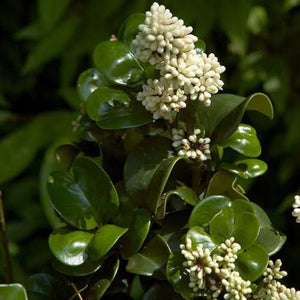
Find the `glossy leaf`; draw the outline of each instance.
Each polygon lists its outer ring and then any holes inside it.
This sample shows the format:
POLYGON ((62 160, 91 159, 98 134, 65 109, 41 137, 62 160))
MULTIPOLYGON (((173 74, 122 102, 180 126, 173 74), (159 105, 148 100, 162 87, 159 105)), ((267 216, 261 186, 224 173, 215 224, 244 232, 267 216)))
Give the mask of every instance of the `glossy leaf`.
POLYGON ((273 117, 273 110, 272 105, 268 97, 261 93, 256 93, 247 98, 230 94, 219 94, 213 95, 210 107, 206 107, 200 103, 195 103, 193 107, 190 108, 195 115, 198 124, 203 125, 207 136, 210 136, 215 143, 222 143, 227 138, 235 132, 241 120, 245 110, 255 110, 271 118, 273 117))
POLYGON ((254 281, 260 277, 263 273, 267 265, 269 257, 267 252, 262 246, 255 244, 249 248, 242 253, 238 255, 238 257, 235 263, 237 271, 238 271, 244 280, 247 280, 254 281))
POLYGON ((74 226, 83 229, 92 229, 97 226, 96 219, 99 225, 100 224, 109 220, 110 218, 118 208, 119 202, 117 193, 113 185, 105 171, 96 163, 92 159, 81 157, 75 161, 73 168, 73 174, 61 171, 52 173, 48 185, 49 195, 54 206, 60 215, 68 222, 74 226))
POLYGON ((142 251, 134 255, 129 259, 126 269, 129 272, 141 275, 149 276, 153 276, 154 278, 163 279, 165 278, 165 272, 164 267, 168 259, 170 253, 170 249, 164 240, 161 236, 157 235, 151 240, 147 244, 142 250, 142 251))
POLYGON ((97 279, 96 283, 92 284, 89 289, 88 292, 87 300, 91 300, 100 299, 104 295, 106 291, 109 287, 114 279, 118 271, 120 263, 119 259, 116 258, 116 257, 112 257, 105 261, 105 262, 101 268, 97 277, 97 279))
POLYGON ((102 75, 98 70, 94 68, 90 68, 81 73, 78 79, 77 84, 77 90, 80 97, 83 101, 87 101, 88 97, 92 93, 98 88, 104 84, 104 79, 102 75))
POLYGON ((83 264, 87 260, 87 256, 86 249, 89 243, 93 236, 91 233, 83 231, 74 231, 65 227, 55 230, 49 237, 49 246, 53 254, 58 260, 64 264, 71 266, 77 266, 83 264))
POLYGON ((135 300, 137 300, 141 299, 144 294, 144 291, 142 286, 141 283, 140 277, 137 275, 135 275, 130 285, 129 292, 129 296, 135 300))
POLYGON ((121 26, 118 36, 126 45, 130 46, 132 41, 136 36, 139 32, 138 25, 143 24, 145 20, 145 14, 141 13, 136 13, 130 15, 121 26))
MULTIPOLYGON (((153 177, 159 165, 164 159, 168 157, 171 144, 169 140, 165 138, 153 137, 145 140, 141 143, 129 154, 125 163, 124 170, 124 179, 125 187, 127 191, 133 200, 136 205, 146 208, 148 205, 145 204, 145 198, 146 194, 145 191, 148 191, 152 177, 153 177)), ((156 192, 160 189, 157 185, 155 188, 156 192)), ((156 205, 156 203, 150 205, 156 205)), ((162 184, 160 182, 159 186, 162 184)))
POLYGON ((93 260, 98 260, 105 256, 109 251, 115 244, 119 239, 120 237, 126 233, 128 229, 109 224, 108 224, 101 227, 100 227, 91 240, 87 250, 88 256, 93 260))
POLYGON ((109 111, 114 108, 114 101, 118 102, 126 107, 129 105, 130 99, 128 95, 124 91, 111 88, 105 86, 101 86, 92 93, 90 95, 88 98, 87 111, 90 118, 96 121, 98 121, 109 111))
POLYGON ((204 245, 203 246, 203 248, 207 248, 211 251, 216 248, 216 246, 209 235, 205 232, 203 228, 197 226, 194 226, 187 232, 186 236, 186 240, 189 239, 191 240, 192 244, 192 249, 195 250, 197 249, 197 245, 200 244, 204 245))
POLYGON ((189 223, 189 227, 191 228, 195 226, 201 226, 206 224, 210 222, 214 216, 222 210, 225 206, 229 206, 230 204, 230 200, 226 197, 218 195, 219 196, 211 196, 204 199, 195 206, 190 216, 189 223))
POLYGON ((234 229, 234 216, 232 208, 225 206, 219 213, 214 216, 210 223, 210 227, 209 228, 211 237, 216 241, 221 244, 223 242, 227 239, 231 237, 234 229))
POLYGON ((148 234, 150 228, 151 222, 151 216, 146 210, 142 209, 137 209, 134 214, 134 218, 133 223, 126 234, 120 239, 120 245, 122 257, 126 259, 130 257, 134 254, 138 252, 146 238, 148 234))
POLYGON ((0 295, 3 300, 28 300, 26 292, 24 288, 21 284, 13 283, 15 284, 0 284, 0 295))
POLYGON ((106 41, 99 44, 96 48, 94 52, 94 61, 97 68, 105 77, 106 79, 114 84, 121 85, 136 85, 141 81, 143 73, 143 69, 138 61, 135 57, 130 51, 128 46, 118 41, 106 41))
POLYGON ((286 236, 282 233, 276 230, 273 226, 269 225, 263 227, 261 227, 257 238, 256 243, 264 247, 264 249, 268 252, 269 256, 273 255, 279 251, 282 247, 284 244, 286 240, 286 236))
POLYGON ((235 150, 241 154, 245 156, 252 157, 256 157, 260 155, 261 153, 261 148, 260 143, 257 137, 255 129, 249 125, 244 124, 240 124, 237 129, 229 138, 225 140, 222 146, 227 147, 229 147, 235 150))
POLYGON ((235 216, 237 216, 242 213, 250 213, 255 214, 255 210, 251 202, 247 200, 242 199, 238 199, 233 201, 232 200, 231 206, 233 210, 235 216))
POLYGON ((189 299, 191 298, 193 294, 192 290, 189 286, 190 281, 189 276, 185 270, 184 266, 183 268, 183 263, 185 260, 184 256, 179 252, 175 252, 170 255, 168 259, 166 270, 167 278, 174 288, 176 292, 181 294, 189 299))
POLYGON ((206 193, 206 197, 214 195, 222 195, 234 200, 235 199, 243 199, 247 200, 247 198, 235 183, 236 181, 236 176, 225 170, 219 170, 218 172, 214 174, 209 183, 206 193))
POLYGON ((166 206, 169 199, 171 197, 175 195, 182 199, 186 203, 191 205, 194 206, 200 201, 198 197, 194 191, 190 188, 186 186, 181 186, 173 190, 172 190, 166 193, 167 194, 163 196, 164 201, 162 202, 161 206, 158 207, 157 211, 157 215, 158 219, 160 219, 164 218, 166 210, 166 206))
POLYGON ((261 227, 265 227, 266 226, 271 225, 271 221, 268 216, 265 212, 260 206, 253 202, 250 202, 250 203, 254 209, 256 217, 258 218, 259 222, 261 227))
POLYGON ((220 168, 225 169, 241 177, 246 179, 250 178, 254 178, 263 175, 267 170, 267 165, 264 161, 257 159, 243 159, 245 160, 241 160, 237 161, 233 164, 224 163, 220 164, 220 168))
POLYGON ((94 273, 100 268, 103 263, 103 260, 97 261, 93 261, 88 258, 87 259, 83 264, 76 266, 69 266, 62 263, 57 260, 56 259, 53 263, 53 268, 59 272, 66 275, 71 276, 84 276, 89 275, 94 273))
POLYGON ((79 149, 75 146, 71 144, 63 144, 56 148, 55 153, 55 161, 56 169, 59 170, 69 170, 75 158, 79 152, 79 149))

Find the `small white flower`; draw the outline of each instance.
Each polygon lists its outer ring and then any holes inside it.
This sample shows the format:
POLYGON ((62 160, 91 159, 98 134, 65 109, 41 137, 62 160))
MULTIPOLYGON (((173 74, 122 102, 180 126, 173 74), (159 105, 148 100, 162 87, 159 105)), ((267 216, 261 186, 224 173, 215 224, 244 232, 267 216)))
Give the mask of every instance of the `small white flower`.
POLYGON ((138 26, 140 31, 133 42, 136 47, 136 55, 141 61, 148 62, 153 65, 157 65, 164 60, 165 55, 177 54, 195 49, 194 43, 199 39, 191 33, 193 29, 191 26, 185 26, 184 21, 172 15, 169 9, 166 9, 164 5, 159 5, 156 1, 146 13, 145 23, 138 26))
POLYGON ((296 217, 296 222, 299 223, 300 223, 300 196, 298 195, 297 194, 294 198, 293 209, 294 207, 292 214, 292 216, 296 217))
POLYGON ((178 155, 186 156, 188 158, 194 159, 200 161, 205 161, 210 159, 210 139, 201 137, 201 129, 194 129, 193 134, 187 135, 185 131, 181 129, 177 129, 173 128, 172 131, 173 146, 177 151, 178 155))

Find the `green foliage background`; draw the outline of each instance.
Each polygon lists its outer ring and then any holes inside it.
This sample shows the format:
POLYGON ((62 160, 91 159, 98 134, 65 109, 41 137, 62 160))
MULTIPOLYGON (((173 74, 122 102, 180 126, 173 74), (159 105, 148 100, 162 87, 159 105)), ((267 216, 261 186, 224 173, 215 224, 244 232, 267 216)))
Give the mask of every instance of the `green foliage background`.
MULTIPOLYGON (((32 273, 45 272, 51 268, 51 257, 47 239, 56 221, 46 208, 45 175, 52 162, 53 150, 57 144, 70 141, 71 136, 71 123, 79 108, 79 100, 76 91, 76 82, 78 74, 93 65, 91 56, 96 45, 116 33, 121 24, 128 15, 135 12, 145 12, 153 1, 127 0, 45 0, 31 1, 3 0, 0 5, 0 24, 1 28, 0 61, 0 184, 4 194, 4 201, 13 265, 14 281, 22 282, 32 273)), ((300 141, 300 101, 300 62, 299 58, 300 38, 300 2, 296 0, 246 0, 196 0, 174 1, 159 1, 170 8, 172 12, 194 28, 194 33, 207 43, 207 52, 214 52, 227 69, 224 75, 224 91, 246 96, 257 91, 265 92, 271 99, 275 108, 275 119, 270 121, 248 113, 247 119, 255 119, 256 129, 262 144, 262 159, 268 163, 269 171, 249 186, 249 197, 267 210, 275 226, 287 234, 287 242, 279 254, 289 275, 287 285, 299 287, 300 278, 298 270, 300 263, 299 227, 292 216, 290 207, 295 193, 299 191, 300 141)), ((0 281, 4 278, 3 262, 0 255, 0 281)))

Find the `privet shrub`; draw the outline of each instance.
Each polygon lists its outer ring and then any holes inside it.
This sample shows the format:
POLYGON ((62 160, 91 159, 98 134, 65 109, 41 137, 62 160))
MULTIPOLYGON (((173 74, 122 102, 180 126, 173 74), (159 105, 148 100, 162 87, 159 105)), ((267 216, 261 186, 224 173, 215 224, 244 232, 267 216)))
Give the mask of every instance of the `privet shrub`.
MULTIPOLYGON (((33 275, 27 287, 28 293, 35 299, 266 299, 300 299, 300 293, 279 283, 286 273, 280 270, 281 260, 272 261, 269 257, 279 251, 287 238, 275 229, 263 209, 245 195, 243 185, 266 172, 268 164, 257 158, 261 153, 260 142, 252 125, 243 123, 243 115, 250 109, 273 119, 273 106, 266 95, 258 93, 245 97, 221 92, 223 85, 221 77, 225 70, 213 53, 205 53, 205 43, 192 34, 192 27, 185 26, 183 21, 173 16, 164 6, 154 3, 146 14, 134 14, 127 19, 116 36, 99 44, 94 51, 95 68, 88 69, 78 77, 78 91, 82 100, 82 111, 73 125, 77 138, 73 143, 59 146, 56 152, 56 169, 49 175, 48 190, 52 204, 62 224, 49 236, 49 245, 54 257, 53 267, 58 273, 33 275)), ((299 219, 299 200, 296 196, 293 214, 299 219)))

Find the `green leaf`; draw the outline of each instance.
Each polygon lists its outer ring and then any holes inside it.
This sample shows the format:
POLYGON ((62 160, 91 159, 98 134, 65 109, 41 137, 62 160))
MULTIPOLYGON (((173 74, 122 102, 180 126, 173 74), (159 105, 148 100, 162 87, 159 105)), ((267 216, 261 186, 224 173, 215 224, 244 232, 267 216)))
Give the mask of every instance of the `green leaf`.
POLYGON ((260 206, 253 202, 250 202, 250 203, 254 209, 256 217, 258 218, 259 222, 261 227, 265 227, 266 226, 271 225, 271 221, 268 216, 265 212, 260 206))
POLYGON ((164 201, 160 204, 162 206, 158 206, 157 211, 157 218, 159 219, 163 219, 165 215, 166 211, 166 205, 170 197, 174 196, 174 195, 179 197, 180 198, 185 202, 193 206, 195 206, 198 202, 199 204, 199 199, 195 192, 190 188, 186 186, 181 186, 173 190, 172 190, 168 192, 162 197, 164 201))
POLYGON ((119 39, 121 39, 126 45, 130 46, 133 39, 135 38, 139 31, 138 27, 139 25, 144 23, 145 19, 145 14, 141 13, 136 13, 130 15, 121 26, 118 35, 119 39))
POLYGON ((135 300, 137 300, 141 299, 144 294, 144 292, 143 288, 141 284, 140 277, 137 275, 135 275, 130 285, 129 292, 129 296, 135 300))
POLYGON ((59 56, 68 43, 77 27, 78 23, 78 19, 74 16, 70 16, 61 23, 52 31, 38 42, 35 46, 31 51, 27 57, 24 65, 22 69, 22 73, 26 74, 35 70, 49 61, 59 56))
POLYGON ((261 93, 256 93, 247 98, 230 94, 221 94, 213 95, 212 102, 210 107, 206 107, 201 103, 195 102, 190 108, 191 112, 195 117, 199 126, 203 125, 207 136, 211 137, 214 143, 221 143, 235 132, 246 110, 255 110, 265 115, 270 118, 273 118, 273 107, 268 97, 261 93))
POLYGON ((181 294, 187 298, 189 299, 192 297, 193 293, 191 288, 189 287, 190 279, 188 274, 183 266, 183 263, 185 260, 184 256, 179 252, 175 252, 170 255, 168 259, 166 270, 167 278, 169 282, 173 285, 174 289, 176 292, 181 294))
POLYGON ((238 271, 244 280, 247 280, 254 281, 260 277, 263 273, 265 271, 266 265, 267 267, 269 257, 267 251, 261 246, 257 244, 253 244, 253 245, 242 253, 239 254, 237 259, 235 263, 237 271, 238 271))
MULTIPOLYGON (((59 291, 60 293, 60 297, 63 298, 61 294, 61 289, 65 288, 62 282, 57 278, 49 274, 43 273, 38 273, 29 277, 29 280, 27 281, 26 288, 27 292, 29 292, 41 295, 46 296, 46 299, 53 299, 57 298, 59 291)), ((29 298, 31 299, 30 295, 29 293, 29 298)))
POLYGON ((52 202, 55 208, 62 217, 68 222, 74 226, 81 229, 92 229, 97 226, 96 219, 99 225, 108 221, 118 208, 119 202, 117 193, 109 177, 101 167, 91 159, 83 157, 76 159, 73 168, 73 175, 64 171, 56 172, 52 173, 49 179, 48 186, 49 194, 52 202))
POLYGON ((206 224, 210 222, 214 216, 220 212, 223 208, 230 205, 230 201, 231 200, 226 197, 219 195, 217 196, 211 196, 204 199, 195 206, 190 216, 189 223, 189 227, 191 228, 195 226, 201 226, 206 224))
POLYGON ((86 261, 87 257, 86 249, 89 243, 93 236, 91 233, 82 231, 74 231, 66 227, 64 227, 54 231, 49 237, 48 243, 51 250, 53 254, 58 260, 64 264, 71 266, 77 266, 82 264, 86 261))
POLYGON ((234 164, 225 163, 221 163, 219 167, 219 168, 228 170, 228 171, 241 177, 246 179, 250 178, 254 178, 263 175, 267 170, 267 165, 264 161, 257 159, 243 159, 245 160, 241 160, 234 162, 234 164))
POLYGON ((115 244, 119 239, 120 237, 126 233, 128 229, 109 224, 100 227, 93 237, 89 244, 87 251, 89 257, 93 260, 98 260, 105 256, 109 251, 115 244))
POLYGON ((130 102, 130 98, 124 91, 102 86, 93 92, 89 97, 87 103, 87 110, 89 115, 91 119, 97 121, 97 125, 101 128, 106 129, 122 129, 136 127, 144 125, 153 121, 152 119, 152 115, 147 112, 142 105, 138 102, 130 102))
POLYGON ((104 84, 104 79, 102 75, 98 70, 94 68, 90 68, 81 73, 79 77, 78 76, 77 86, 77 90, 80 97, 83 101, 87 101, 88 97, 92 93, 98 88, 104 84))
POLYGON ((103 260, 97 261, 93 261, 88 258, 87 259, 83 264, 76 266, 72 266, 66 265, 56 260, 53 263, 53 268, 59 272, 66 275, 71 276, 84 276, 89 275, 94 273, 100 268, 103 263, 103 260))
MULTIPOLYGON (((141 143, 131 152, 129 154, 125 163, 124 170, 124 179, 125 187, 127 191, 137 206, 148 207, 145 203, 145 191, 148 191, 150 184, 151 180, 159 166, 162 161, 169 156, 169 150, 171 150, 171 144, 169 140, 165 138, 157 137, 153 137, 146 139, 141 143)), ((159 187, 156 187, 155 190, 159 190, 159 187)))
POLYGON ((38 3, 38 10, 39 24, 44 32, 46 32, 52 29, 61 18, 69 5, 71 1, 72 0, 39 0, 38 3))
POLYGON ((227 197, 233 200, 236 199, 243 199, 247 200, 247 198, 239 188, 240 187, 235 185, 236 180, 236 176, 225 170, 218 170, 211 179, 208 186, 205 196, 206 197, 213 195, 222 195, 227 197))
POLYGON ((13 283, 15 284, 0 284, 0 293, 1 297, 0 299, 7 300, 28 300, 26 292, 24 288, 21 284, 13 283))
POLYGON ((205 232, 203 228, 197 226, 194 226, 187 232, 186 237, 186 242, 189 238, 191 240, 192 244, 192 249, 195 250, 197 249, 197 245, 202 244, 204 249, 205 247, 211 251, 215 249, 216 247, 215 243, 214 243, 209 235, 205 232))
POLYGON ((261 227, 257 238, 256 243, 262 246, 267 251, 269 256, 273 255, 279 251, 282 247, 286 240, 286 236, 280 232, 276 230, 273 226, 269 225, 263 227, 261 227))
POLYGON ((101 268, 97 277, 97 282, 91 285, 90 286, 87 295, 87 300, 91 300, 100 299, 104 295, 106 291, 109 287, 114 279, 118 271, 120 263, 119 259, 116 258, 116 257, 112 257, 105 261, 105 262, 101 268))
POLYGON ((156 235, 152 240, 150 240, 147 244, 142 250, 142 251, 134 255, 129 259, 126 269, 129 272, 141 275, 150 276, 159 279, 165 279, 165 272, 164 267, 168 259, 170 253, 170 249, 164 240, 160 235, 156 235))
POLYGON ((58 111, 45 114, 41 114, 25 125, 17 129, 13 132, 3 138, 0 142, 0 168, 2 171, 0 174, 0 184, 9 181, 18 175, 28 167, 31 163, 39 150, 52 143, 59 138, 63 136, 72 136, 72 128, 71 123, 74 117, 73 113, 62 111, 58 111))
POLYGON ((174 292, 170 286, 158 284, 155 284, 146 292, 142 299, 143 300, 163 299, 182 300, 184 299, 178 294, 174 292))
POLYGON ((242 249, 246 249, 248 248, 254 243, 258 236, 259 232, 259 222, 258 220, 253 213, 239 211, 236 215, 235 213, 234 229, 232 235, 235 239, 235 241, 241 245, 242 249), (244 233, 246 232, 247 234, 244 233))
POLYGON ((224 242, 227 239, 231 237, 234 229, 234 215, 233 210, 231 207, 225 206, 219 213, 214 216, 210 223, 210 227, 209 228, 211 237, 216 241, 220 243, 224 242))
POLYGON ((126 45, 118 41, 106 41, 99 44, 96 48, 94 52, 94 61, 97 68, 105 77, 109 81, 114 84, 121 85, 136 85, 141 81, 144 70, 143 69, 138 61, 126 45))
POLYGON ((137 209, 134 214, 134 218, 133 223, 126 234, 120 239, 120 243, 121 253, 122 257, 126 259, 130 257, 134 254, 138 252, 146 238, 148 234, 150 228, 151 222, 151 216, 146 210, 142 209, 137 209))
POLYGON ((240 124, 237 129, 229 138, 225 140, 222 146, 231 148, 243 155, 245 156, 252 157, 256 157, 260 155, 261 153, 261 148, 260 143, 257 137, 255 129, 249 125, 244 124, 240 124))

